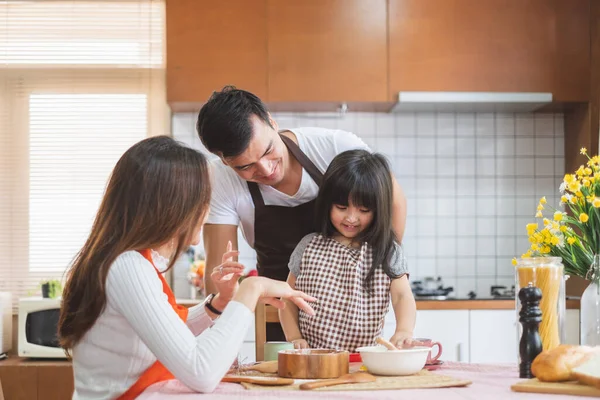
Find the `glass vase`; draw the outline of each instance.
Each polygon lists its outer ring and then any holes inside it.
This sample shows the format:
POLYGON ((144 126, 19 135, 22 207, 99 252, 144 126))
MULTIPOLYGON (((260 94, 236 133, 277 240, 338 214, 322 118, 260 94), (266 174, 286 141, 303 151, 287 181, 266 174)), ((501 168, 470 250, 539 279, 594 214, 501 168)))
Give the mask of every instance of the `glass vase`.
POLYGON ((600 255, 595 255, 589 272, 586 278, 591 282, 584 292, 581 298, 580 311, 580 339, 581 345, 596 346, 600 345, 600 268, 600 255))
POLYGON ((542 318, 538 329, 544 350, 550 350, 565 342, 565 329, 566 307, 564 268, 561 257, 533 257, 519 259, 516 267, 515 278, 516 282, 515 286, 518 344, 522 334, 522 325, 518 321, 521 304, 518 295, 521 288, 527 287, 530 283, 541 290, 542 296, 540 303, 542 318))

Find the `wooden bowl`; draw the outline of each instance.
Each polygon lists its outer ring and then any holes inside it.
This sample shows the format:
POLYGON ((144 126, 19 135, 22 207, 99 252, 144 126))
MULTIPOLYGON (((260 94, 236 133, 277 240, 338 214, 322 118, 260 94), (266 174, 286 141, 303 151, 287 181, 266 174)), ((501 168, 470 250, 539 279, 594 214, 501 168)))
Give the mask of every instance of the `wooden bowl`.
POLYGON ((326 349, 294 349, 292 350, 283 350, 278 353, 278 374, 280 377, 300 379, 324 379, 337 378, 349 372, 349 352, 326 349))

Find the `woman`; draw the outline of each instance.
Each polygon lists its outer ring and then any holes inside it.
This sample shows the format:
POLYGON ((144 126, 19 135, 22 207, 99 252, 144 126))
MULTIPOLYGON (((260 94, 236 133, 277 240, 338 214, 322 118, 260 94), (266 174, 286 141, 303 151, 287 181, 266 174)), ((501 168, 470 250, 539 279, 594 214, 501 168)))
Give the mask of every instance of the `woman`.
POLYGON ((281 308, 284 302, 280 298, 288 299, 310 313, 314 312, 304 300, 315 301, 311 297, 292 289, 285 283, 257 277, 247 279, 239 286, 236 279, 243 273, 243 265, 229 260, 238 253, 229 250, 223 256, 223 263, 210 275, 219 290, 217 296, 210 296, 204 303, 189 309, 177 305, 173 295, 161 273, 169 269, 185 248, 199 242, 199 234, 210 202, 210 189, 207 162, 203 155, 166 137, 153 137, 137 143, 122 156, 113 171, 88 239, 74 261, 65 286, 58 330, 62 347, 72 353, 75 381, 74 399, 134 399, 153 383, 176 378, 194 390, 201 392, 212 392, 234 360, 252 320, 252 313, 259 299, 281 308))

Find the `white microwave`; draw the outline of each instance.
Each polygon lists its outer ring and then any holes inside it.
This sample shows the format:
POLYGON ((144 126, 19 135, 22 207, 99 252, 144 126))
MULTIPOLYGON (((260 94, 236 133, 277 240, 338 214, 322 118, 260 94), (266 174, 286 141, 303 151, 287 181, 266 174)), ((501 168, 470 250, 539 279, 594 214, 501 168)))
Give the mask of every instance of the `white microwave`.
POLYGON ((61 297, 52 299, 38 297, 20 298, 18 313, 18 354, 20 357, 37 358, 66 358, 66 354, 59 344, 58 339, 58 324, 60 313, 61 297))

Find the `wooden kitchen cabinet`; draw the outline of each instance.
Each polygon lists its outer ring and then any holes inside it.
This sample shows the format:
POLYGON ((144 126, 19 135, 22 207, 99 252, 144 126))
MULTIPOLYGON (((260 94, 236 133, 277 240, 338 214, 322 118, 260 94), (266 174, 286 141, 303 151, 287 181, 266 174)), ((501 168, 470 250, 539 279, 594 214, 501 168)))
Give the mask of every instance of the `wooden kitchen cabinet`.
POLYGON ((464 0, 389 0, 389 60, 390 100, 396 100, 399 91, 492 91, 515 92, 552 92, 555 101, 585 101, 589 100, 590 0, 488 0, 484 1, 464 0))
POLYGON ((386 0, 306 0, 300 1, 268 0, 268 102, 384 102, 387 97, 387 19, 386 0))
POLYGON ((230 84, 252 92, 262 98, 267 97, 267 43, 266 20, 266 0, 166 0, 167 83, 167 100, 173 111, 190 111, 190 103, 201 103, 206 101, 212 92, 230 84))

